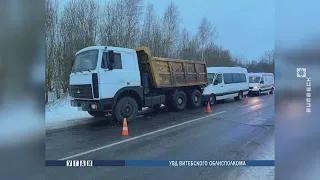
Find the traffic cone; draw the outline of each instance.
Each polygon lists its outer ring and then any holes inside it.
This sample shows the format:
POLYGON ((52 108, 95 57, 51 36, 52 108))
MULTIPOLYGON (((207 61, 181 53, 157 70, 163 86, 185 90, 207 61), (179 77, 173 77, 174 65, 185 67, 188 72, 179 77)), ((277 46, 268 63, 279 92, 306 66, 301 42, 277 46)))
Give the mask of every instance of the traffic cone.
POLYGON ((248 101, 248 97, 247 95, 245 100, 246 104, 248 104, 249 100, 248 101))
POLYGON ((209 113, 211 113, 212 112, 210 106, 209 101, 206 108, 206 112, 209 113))
POLYGON ((128 130, 127 121, 125 117, 124 120, 123 125, 122 136, 128 136, 128 130))
POLYGON ((269 91, 267 97, 270 98, 270 93, 269 91))

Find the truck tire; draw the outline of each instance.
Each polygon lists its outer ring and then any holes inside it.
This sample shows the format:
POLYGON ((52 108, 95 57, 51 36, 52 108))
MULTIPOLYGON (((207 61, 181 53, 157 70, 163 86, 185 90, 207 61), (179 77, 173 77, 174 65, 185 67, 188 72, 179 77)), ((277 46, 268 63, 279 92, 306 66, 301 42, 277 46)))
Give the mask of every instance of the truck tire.
POLYGON ((100 111, 88 111, 89 114, 94 117, 104 117, 107 113, 100 111))
POLYGON ((131 97, 123 97, 118 101, 113 109, 112 114, 113 118, 120 122, 121 123, 123 123, 125 116, 128 122, 133 119, 134 119, 138 112, 138 105, 136 101, 136 100, 131 97))
POLYGON ((202 95, 200 91, 198 90, 191 90, 189 96, 188 103, 189 101, 189 106, 192 108, 197 108, 201 106, 202 104, 202 95))
POLYGON ((180 111, 184 110, 187 104, 187 97, 185 93, 186 92, 181 91, 177 91, 173 96, 172 102, 172 106, 174 110, 179 111, 180 111))

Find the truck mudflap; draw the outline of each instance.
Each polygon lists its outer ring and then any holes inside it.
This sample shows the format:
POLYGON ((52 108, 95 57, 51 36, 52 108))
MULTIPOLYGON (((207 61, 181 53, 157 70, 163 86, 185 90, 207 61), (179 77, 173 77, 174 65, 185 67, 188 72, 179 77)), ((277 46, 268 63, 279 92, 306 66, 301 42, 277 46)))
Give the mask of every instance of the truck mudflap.
POLYGON ((79 107, 77 108, 81 111, 111 111, 113 106, 113 99, 105 99, 103 100, 97 100, 93 101, 87 100, 71 100, 71 106, 74 107, 79 107))

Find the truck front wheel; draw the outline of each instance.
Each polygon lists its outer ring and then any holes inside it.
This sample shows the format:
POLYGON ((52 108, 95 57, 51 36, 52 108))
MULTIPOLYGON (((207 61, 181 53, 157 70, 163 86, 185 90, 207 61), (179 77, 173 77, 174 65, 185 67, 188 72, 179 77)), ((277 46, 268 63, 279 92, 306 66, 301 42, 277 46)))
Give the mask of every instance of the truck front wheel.
POLYGON ((179 91, 173 95, 173 98, 172 105, 174 109, 174 110, 181 111, 184 109, 185 109, 185 108, 187 104, 187 98, 186 94, 182 91, 179 91))
POLYGON ((88 111, 89 114, 94 117, 104 117, 107 113, 100 111, 88 111))
POLYGON ((137 115, 138 111, 138 105, 134 98, 128 97, 123 97, 117 102, 113 110, 112 115, 114 118, 115 119, 121 123, 123 123, 125 117, 126 118, 128 122, 129 121, 133 119, 137 115))

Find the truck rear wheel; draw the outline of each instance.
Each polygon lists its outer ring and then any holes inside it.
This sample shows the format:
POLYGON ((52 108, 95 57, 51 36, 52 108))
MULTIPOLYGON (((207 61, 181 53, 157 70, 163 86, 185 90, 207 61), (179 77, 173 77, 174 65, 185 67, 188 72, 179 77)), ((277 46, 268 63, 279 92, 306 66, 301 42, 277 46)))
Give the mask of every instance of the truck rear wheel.
POLYGON ((112 114, 113 118, 120 122, 121 123, 123 123, 125 117, 126 118, 128 122, 129 121, 133 119, 134 119, 138 112, 138 105, 136 101, 131 97, 123 97, 117 102, 113 110, 112 114))
POLYGON ((189 100, 188 98, 189 106, 193 108, 197 108, 201 106, 202 104, 202 95, 200 91, 198 90, 192 90, 189 95, 189 100))
POLYGON ((187 104, 187 98, 186 94, 182 91, 178 91, 173 95, 172 106, 175 109, 173 110, 182 111, 184 108, 185 110, 185 108, 187 104))
POLYGON ((89 114, 94 117, 104 117, 107 113, 100 111, 88 111, 89 114))

